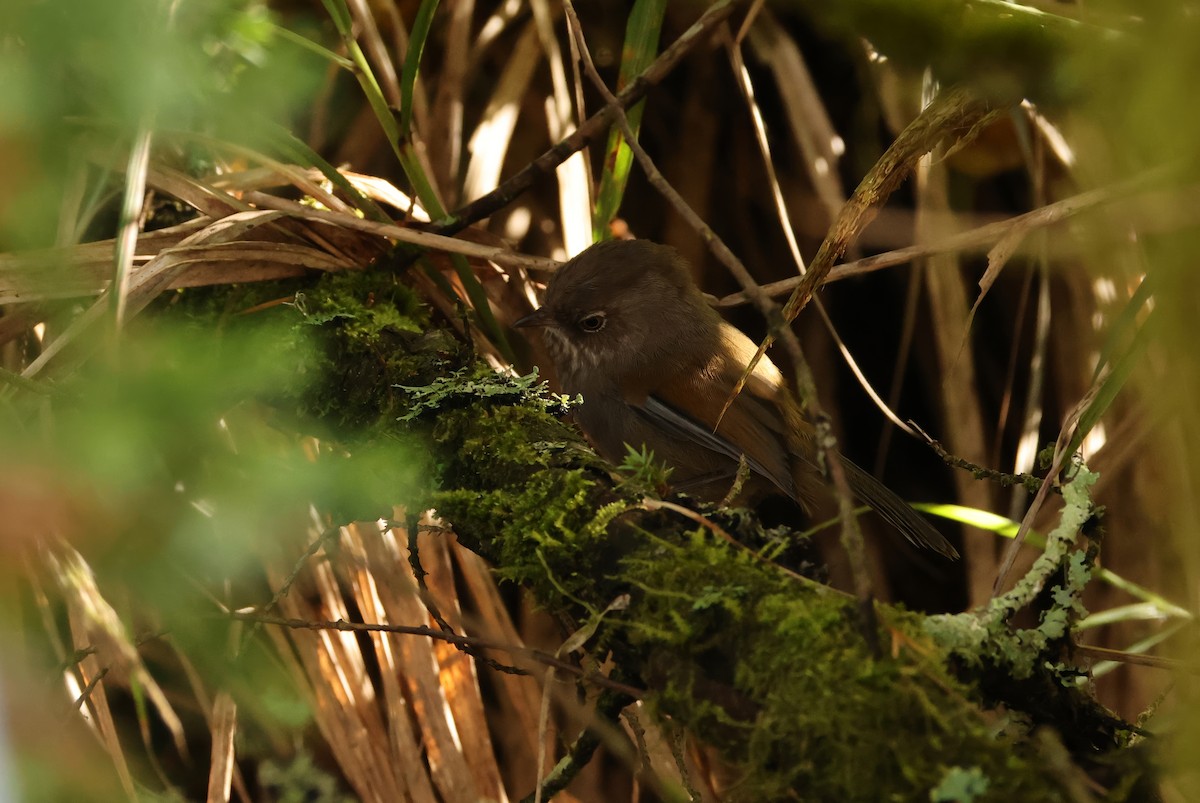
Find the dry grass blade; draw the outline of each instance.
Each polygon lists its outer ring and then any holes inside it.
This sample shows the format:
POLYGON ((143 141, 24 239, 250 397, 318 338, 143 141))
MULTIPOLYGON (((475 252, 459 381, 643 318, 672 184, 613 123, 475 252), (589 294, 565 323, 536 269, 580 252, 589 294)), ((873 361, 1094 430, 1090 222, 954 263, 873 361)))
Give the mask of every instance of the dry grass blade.
MULTIPOLYGON (((91 569, 81 555, 68 545, 60 544, 43 552, 43 558, 67 607, 73 649, 84 656, 76 665, 83 688, 78 703, 87 705, 92 715, 88 718, 96 727, 129 793, 134 795, 129 764, 119 738, 106 691, 108 685, 124 686, 132 693, 135 686, 148 700, 169 734, 179 755, 187 757, 187 744, 182 722, 160 686, 146 668, 116 611, 101 593, 91 569)), ((143 737, 148 734, 148 723, 141 721, 143 737)))
MULTIPOLYGON (((958 133, 973 130, 975 123, 989 112, 987 106, 965 89, 955 89, 942 95, 902 132, 864 178, 839 215, 809 267, 808 271, 799 281, 783 309, 784 320, 793 321, 828 275, 835 261, 843 255, 857 235, 876 214, 878 207, 900 184, 915 166, 917 160, 945 139, 954 139, 958 133)), ((764 340, 726 403, 726 408, 741 391, 745 381, 775 338, 769 334, 764 340)))
MULTIPOLYGON (((105 748, 122 788, 131 800, 135 792, 129 762, 117 736, 112 714, 101 682, 109 670, 102 666, 83 626, 78 623, 79 617, 69 599, 67 607, 67 629, 71 636, 70 648, 63 640, 50 597, 42 581, 41 573, 27 561, 25 566, 39 614, 48 640, 62 669, 66 687, 73 700, 72 709, 78 709, 84 721, 93 729, 98 740, 105 748)), ((52 579, 58 586, 62 581, 55 575, 52 579)))
MULTIPOLYGON (((474 789, 471 773, 464 759, 458 725, 447 702, 448 695, 469 693, 467 688, 446 688, 442 685, 435 643, 427 639, 404 639, 378 632, 372 635, 381 664, 386 708, 390 721, 396 726, 405 719, 406 709, 418 724, 432 778, 442 799, 449 801, 475 801, 483 791, 474 789), (397 678, 404 688, 392 685, 392 678, 397 678)), ((409 569, 404 547, 397 543, 393 531, 381 531, 377 526, 356 525, 348 529, 349 539, 343 539, 343 549, 349 548, 348 561, 342 561, 364 623, 428 623, 428 614, 417 597, 415 581, 409 569)))
POLYGON ((383 42, 374 16, 365 0, 346 0, 347 5, 365 43, 367 52, 370 56, 375 68, 375 72, 379 79, 379 85, 392 108, 400 108, 403 101, 399 78, 388 48, 383 42))
MULTIPOLYGON (((217 217, 232 211, 247 211, 250 207, 236 198, 218 190, 218 182, 210 183, 162 164, 153 164, 150 169, 148 178, 149 184, 187 203, 210 217, 217 217)), ((277 173, 300 192, 334 211, 351 212, 355 208, 327 189, 328 177, 313 173, 311 169, 272 158, 260 152, 248 148, 193 136, 182 141, 195 140, 201 144, 260 165, 277 173)), ((363 213, 371 213, 376 211, 368 208, 363 213)))
POLYGON ((525 96, 535 69, 542 56, 542 50, 536 46, 538 32, 531 21, 524 28, 497 81, 479 122, 472 133, 468 145, 470 155, 463 186, 463 198, 477 198, 497 187, 507 152, 517 121, 521 101, 525 96))
MULTIPOLYGON (((440 670, 441 683, 462 747, 462 755, 469 768, 479 794, 484 798, 498 800, 503 796, 503 785, 482 699, 475 659, 468 653, 446 642, 434 642, 434 648, 440 670)), ((458 547, 456 541, 426 530, 418 536, 420 558, 428 574, 428 591, 457 633, 464 631, 461 605, 455 585, 450 549, 458 547)))
MULTIPOLYGON (((135 315, 159 293, 170 288, 234 282, 258 281, 299 275, 308 269, 332 271, 358 267, 364 258, 338 255, 339 249, 319 235, 317 226, 299 232, 325 246, 321 249, 288 243, 258 242, 243 239, 252 228, 283 222, 285 213, 321 224, 334 224, 329 232, 357 231, 495 262, 506 267, 545 270, 558 266, 554 261, 521 255, 502 249, 430 234, 392 224, 375 223, 347 213, 317 211, 266 196, 255 198, 263 206, 279 206, 281 210, 239 212, 214 221, 191 223, 143 236, 141 247, 154 256, 131 272, 128 308, 135 315)), ((48 298, 93 295, 103 290, 103 244, 89 244, 57 254, 42 254, 31 257, 6 257, 0 264, 0 304, 24 303, 48 298), (47 290, 33 280, 44 275, 43 266, 59 262, 81 268, 69 282, 57 282, 47 290)), ((25 377, 37 375, 45 365, 102 317, 106 302, 102 298, 72 322, 68 329, 25 369, 25 377)), ((361 240, 353 245, 362 250, 361 240)))
POLYGON ((222 691, 217 693, 213 706, 210 726, 212 737, 210 768, 207 803, 227 803, 230 799, 235 766, 235 752, 234 741, 237 730, 237 705, 230 693, 222 691))
MULTIPOLYGON (((504 787, 489 736, 479 684, 472 658, 446 642, 373 630, 368 635, 380 673, 369 673, 353 632, 330 630, 270 630, 285 661, 291 663, 292 643, 299 659, 292 671, 305 674, 321 729, 344 770, 364 799, 391 800, 383 790, 396 783, 415 800, 438 799, 467 802, 482 799, 503 800, 504 787), (395 775, 383 775, 366 764, 375 759, 396 768, 395 775), (391 755, 361 755, 363 742, 386 748, 391 755)), ((346 590, 365 627, 395 623, 426 625, 429 620, 406 550, 394 532, 376 524, 361 524, 343 529, 336 563, 310 552, 306 562, 321 594, 317 606, 303 602, 296 592, 278 598, 279 609, 292 621, 325 622, 350 620, 341 595, 346 590)), ((422 537, 421 565, 428 567, 430 592, 451 621, 461 624, 449 553, 442 537, 422 537)), ((494 589, 494 581, 486 573, 479 579, 494 589)), ((283 572, 273 572, 275 585, 283 582, 283 572)), ((487 613, 504 616, 502 605, 487 613)))
MULTIPOLYGON (((957 354, 951 366, 951 375, 968 346, 974 321, 980 306, 1003 269, 1025 238, 1025 230, 1015 229, 1003 237, 988 253, 988 263, 984 273, 978 283, 980 290, 967 315, 957 354)), ((1008 383, 1006 388, 1000 421, 997 430, 997 439, 1003 430, 1012 388, 1012 380, 1015 375, 1018 344, 1014 343, 1008 383)), ((1019 459, 1014 470, 1017 474, 1027 470, 1031 461, 1019 459)), ((1028 427, 1027 431, 1036 438, 1037 425, 1028 427)), ((1046 289, 1044 275, 1041 287, 1044 294, 1046 289)), ((1014 493, 1014 505, 1018 498, 1014 493)), ((1028 412, 1034 412, 1031 406, 1028 412)), ((1048 304, 1048 299, 1043 300, 1048 304)))
MULTIPOLYGON (((347 260, 307 246, 282 243, 240 240, 226 243, 207 243, 194 246, 169 246, 174 264, 182 270, 166 285, 166 289, 222 284, 253 282, 304 275, 307 270, 340 271, 359 267, 347 260)), ((39 265, 43 260, 39 258, 16 264, 11 278, 0 278, 0 305, 32 302, 58 298, 73 298, 99 295, 109 287, 101 263, 76 261, 70 266, 76 269, 69 281, 57 281, 49 285, 39 280, 39 265)), ((130 271, 130 280, 135 283, 140 281, 145 265, 130 271)))
POLYGON ((776 213, 781 225, 781 230, 786 240, 798 273, 805 273, 805 265, 796 239, 795 232, 774 164, 769 137, 765 125, 755 94, 753 83, 743 58, 740 44, 730 41, 726 45, 732 68, 751 118, 762 159, 762 164, 767 174, 776 213))
MULTIPOLYGON (((22 286, 35 287, 31 280, 23 277, 50 274, 63 268, 63 279, 70 279, 73 271, 85 271, 93 276, 103 274, 111 262, 111 256, 116 245, 116 239, 107 239, 49 250, 22 254, 0 254, 0 293, 14 298, 22 286)), ((138 238, 137 251, 143 260, 146 256, 177 245, 188 236, 207 227, 213 220, 201 217, 173 227, 142 233, 138 238)), ((39 291, 45 293, 51 292, 51 288, 45 287, 39 291)))
POLYGON ((1025 238, 1026 232, 1020 228, 1014 228, 990 249, 987 256, 988 262, 984 273, 978 283, 980 290, 979 294, 971 308, 970 317, 973 318, 978 309, 979 305, 990 290, 1003 269, 1025 238))
MULTIPOLYGON (((433 800, 435 793, 407 716, 385 722, 357 640, 352 633, 300 632, 267 629, 285 665, 291 670, 298 687, 311 698, 315 721, 345 776, 361 800, 383 802, 402 799, 433 800)), ((349 618, 332 566, 325 560, 310 560, 310 580, 315 597, 310 601, 293 592, 279 600, 279 609, 286 615, 299 618, 349 618)), ((271 568, 271 585, 278 587, 284 580, 284 573, 271 568)), ((384 683, 397 683, 394 673, 385 673, 384 683)))
MULTIPOLYGON (((410 219, 424 223, 431 222, 428 214, 415 198, 401 191, 391 182, 381 177, 368 175, 340 168, 335 175, 345 180, 347 184, 371 200, 389 205, 402 212, 410 219)), ((224 173, 208 178, 206 186, 225 192, 247 192, 288 185, 300 187, 295 184, 296 172, 289 168, 285 173, 274 167, 268 166, 224 173)), ((323 184, 329 177, 319 168, 301 169, 305 184, 324 188, 323 184)), ((391 222, 387 219, 380 222, 391 222)))
MULTIPOLYGON (((987 447, 984 422, 980 411, 974 354, 965 348, 960 356, 960 347, 967 339, 967 290, 957 257, 952 254, 941 254, 927 258, 922 274, 930 309, 935 355, 943 381, 937 389, 946 439, 952 453, 979 465, 986 461, 987 447)), ((919 167, 917 197, 917 242, 938 237, 936 222, 949 205, 946 167, 942 160, 925 157, 919 167)), ((992 539, 969 537, 963 541, 970 604, 976 605, 986 601, 996 566, 995 545, 992 539)), ((988 487, 962 472, 956 472, 954 479, 962 503, 981 510, 990 509, 992 503, 988 487)))
MULTIPOLYGON (((1013 471, 1017 473, 1031 472, 1035 470, 1044 410, 1043 400, 1047 380, 1048 356, 1051 334, 1051 304, 1050 281, 1047 264, 1042 263, 1036 277, 1037 287, 1033 310, 1034 324, 1032 351, 1029 361, 1022 427, 1013 464, 1013 471)), ((1014 488, 1011 497, 1009 515, 1014 518, 1019 517, 1028 494, 1014 488)), ((1069 385, 1070 377, 1063 375, 1061 379, 1060 391, 1069 398, 1073 390, 1069 385)))
MULTIPOLYGON (((506 763, 514 788, 532 788, 537 780, 535 768, 539 749, 552 748, 559 738, 558 730, 551 722, 545 733, 539 732, 539 715, 540 685, 534 677, 521 675, 492 673, 489 680, 501 690, 498 699, 501 720, 512 724, 499 732, 503 753, 510 758, 506 763)), ((479 556, 456 544, 450 551, 462 576, 477 618, 473 626, 495 641, 516 645, 522 644, 522 639, 508 613, 490 570, 479 556)))
MULTIPOLYGON (((891 379, 889 385, 889 396, 885 403, 886 408, 890 411, 898 407, 904 385, 904 378, 909 366, 918 318, 918 309, 923 281, 920 267, 908 277, 903 305, 903 314, 891 379)), ((883 426, 877 446, 874 473, 877 477, 882 475, 890 448, 894 422, 889 418, 883 426)), ((904 430, 918 438, 922 436, 906 423, 904 430)))
MULTIPOLYGON (((173 648, 172 653, 186 679, 196 704, 204 714, 214 748, 211 755, 216 756, 217 735, 224 737, 227 728, 233 728, 229 732, 232 738, 236 736, 237 716, 236 700, 226 692, 220 690, 215 698, 218 702, 223 694, 229 697, 228 705, 233 705, 232 711, 223 702, 220 708, 207 691, 204 679, 195 665, 183 651, 173 648), (227 717, 223 723, 219 718, 218 714, 227 717)), ((236 745, 231 738, 228 742, 227 754, 232 762, 229 767, 229 773, 232 785, 242 800, 247 801, 251 799, 245 780, 236 761, 236 745)), ((216 765, 215 760, 210 766, 210 790, 212 787, 213 769, 216 765)), ((230 794, 226 791, 226 800, 230 794)), ((164 639, 164 643, 171 643, 164 639)))
MULTIPOLYGON (((576 151, 554 168, 559 188, 559 206, 563 240, 566 256, 573 256, 592 244, 591 214, 592 206, 592 187, 587 165, 581 152, 576 151)), ((549 136, 552 141, 562 141, 578 130, 572 105, 572 94, 554 28, 554 18, 547 0, 530 0, 538 39, 545 53, 552 81, 552 94, 544 102, 549 136)))
POLYGON ((836 261, 875 214, 879 206, 900 184, 915 167, 918 158, 928 153, 944 140, 954 141, 975 130, 974 126, 989 113, 988 106, 965 89, 952 89, 939 96, 921 115, 900 134, 863 180, 842 210, 805 275, 785 306, 784 315, 788 321, 793 320, 823 282, 836 261))
MULTIPOLYGON (((94 655, 89 655, 79 662, 76 668, 78 679, 84 683, 73 688, 78 692, 76 707, 85 706, 88 712, 84 717, 96 730, 99 739, 110 756, 123 788, 130 799, 135 799, 135 790, 129 760, 118 736, 114 719, 102 681, 108 673, 108 667, 102 667, 94 655)), ((70 623, 73 642, 77 645, 86 645, 86 638, 75 614, 71 614, 70 623)))
POLYGON ((445 252, 494 262, 500 266, 529 269, 539 271, 553 271, 560 263, 549 259, 524 255, 507 249, 481 245, 468 241, 394 225, 374 223, 353 216, 315 210, 299 209, 289 206, 294 216, 335 226, 378 235, 394 240, 445 252))
MULTIPOLYGON (((179 256, 180 250, 188 246, 232 241, 251 229, 280 217, 280 213, 268 211, 251 211, 228 216, 183 239, 178 247, 164 251, 149 262, 140 270, 128 293, 128 311, 130 315, 137 314, 160 293, 165 290, 188 263, 179 256)), ((37 375, 52 359, 77 340, 98 321, 107 302, 105 298, 101 298, 73 320, 61 336, 48 345, 37 358, 28 365, 22 375, 28 378, 37 375)))
POLYGON ((114 262, 110 295, 113 331, 119 330, 124 322, 131 270, 141 222, 152 137, 148 126, 143 126, 139 131, 132 148, 127 171, 121 213, 121 219, 114 251, 114 262))
MULTIPOLYGON (((917 244, 835 266, 830 271, 824 283, 837 281, 912 262, 918 258, 940 254, 989 249, 1013 230, 1030 230, 1054 225, 1090 209, 1111 204, 1130 209, 1149 205, 1178 208, 1179 203, 1189 207, 1195 198, 1195 188, 1181 193, 1143 195, 1139 192, 1162 171, 1150 171, 1135 179, 1105 188, 1087 191, 1014 217, 943 237, 928 243, 917 244)), ((795 277, 761 286, 768 295, 777 296, 793 291, 802 283, 804 277, 795 277)), ((727 307, 750 303, 746 294, 740 292, 721 298, 716 306, 727 307)), ((1187 224, 1177 220, 1172 225, 1187 224)))
POLYGON ((793 139, 802 155, 809 179, 830 221, 835 219, 846 199, 844 189, 838 176, 837 167, 844 150, 844 143, 835 130, 798 46, 783 30, 774 14, 768 9, 758 15, 749 30, 748 41, 752 51, 774 74, 793 139))
MULTIPOLYGON (((736 42, 730 42, 728 48, 733 69, 738 79, 744 100, 750 111, 763 166, 767 174, 777 215, 798 272, 802 277, 806 269, 776 170, 770 147, 770 139, 756 99, 752 82, 743 60, 740 45, 736 42)), ((915 434, 904 420, 893 411, 871 384, 841 337, 823 304, 818 299, 815 303, 823 324, 855 378, 874 404, 893 425, 910 435, 915 434)), ((829 194, 829 172, 835 163, 824 156, 812 157, 820 162, 809 163, 811 180, 829 206, 830 220, 837 215, 844 204, 839 182, 833 181, 838 184, 835 196, 829 194), (825 192, 820 191, 824 184, 825 192)), ((768 13, 763 13, 760 22, 750 28, 752 43, 755 37, 754 32, 765 26, 772 30, 776 48, 781 48, 794 55, 795 60, 800 60, 798 51, 790 40, 782 40, 778 27, 768 13), (787 41, 791 48, 780 45, 779 41, 787 41)), ((831 143, 835 137, 822 108, 821 116, 828 127, 827 135, 831 143)), ((788 344, 788 351, 794 361, 798 348, 788 344)), ((806 99, 806 105, 820 102, 815 97, 806 99)), ((785 340, 790 337, 787 329, 779 329, 785 340)), ((791 86, 789 82, 781 80, 780 86, 791 86)), ((782 65, 775 65, 777 75, 782 69, 782 65)), ((801 81, 809 80, 805 71, 801 81)), ((756 289, 753 294, 766 296, 756 289)))

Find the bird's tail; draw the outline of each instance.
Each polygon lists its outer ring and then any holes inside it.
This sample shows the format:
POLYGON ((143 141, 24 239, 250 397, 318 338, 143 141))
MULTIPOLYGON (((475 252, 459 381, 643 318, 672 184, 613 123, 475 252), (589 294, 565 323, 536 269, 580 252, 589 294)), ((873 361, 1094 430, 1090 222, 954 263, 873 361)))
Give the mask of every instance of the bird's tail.
POLYGON ((957 550, 927 521, 912 508, 872 475, 842 455, 841 460, 850 488, 858 500, 867 504, 915 545, 931 549, 951 559, 959 558, 957 550))

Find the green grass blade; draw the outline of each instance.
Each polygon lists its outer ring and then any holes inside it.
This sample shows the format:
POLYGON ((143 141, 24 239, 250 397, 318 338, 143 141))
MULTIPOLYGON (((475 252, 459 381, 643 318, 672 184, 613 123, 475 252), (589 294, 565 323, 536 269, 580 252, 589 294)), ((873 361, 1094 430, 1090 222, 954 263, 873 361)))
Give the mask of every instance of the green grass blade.
POLYGON ((326 48, 306 37, 281 25, 273 24, 272 29, 277 36, 295 45, 316 55, 322 59, 332 63, 344 69, 351 70, 354 66, 352 61, 326 48))
MULTIPOLYGON (((912 507, 923 512, 975 527, 1008 538, 1014 538, 1020 523, 984 510, 951 504, 913 503, 912 507)), ((1095 572, 1096 578, 1114 587, 1122 590, 1145 603, 1152 605, 1166 617, 1193 619, 1192 613, 1149 589, 1126 579, 1103 567, 1098 567, 1095 572)), ((1027 543, 1038 548, 1045 548, 1045 537, 1031 529, 1027 536, 1027 543)))
MULTIPOLYGON (((424 0, 416 18, 402 75, 402 125, 398 123, 363 52, 354 38, 350 14, 343 0, 322 0, 342 37, 355 68, 355 75, 374 113, 416 196, 432 219, 445 218, 446 212, 432 183, 422 168, 411 143, 412 95, 422 50, 429 33, 437 4, 436 0, 424 0)), ((502 328, 495 318, 485 291, 464 256, 452 255, 451 262, 466 291, 479 327, 505 357, 515 362, 515 355, 502 328)))
MULTIPOLYGON (((662 21, 666 6, 665 0, 638 0, 628 18, 620 72, 618 82, 618 90, 646 69, 657 55, 662 21)), ((632 153, 617 125, 613 125, 609 135, 604 168, 593 214, 593 238, 598 241, 608 238, 610 222, 619 211, 632 165, 632 153)), ((644 101, 630 108, 626 115, 632 131, 637 134, 644 106, 644 101)))
POLYGON ((1110 362, 1120 343, 1136 326, 1138 316, 1153 294, 1153 279, 1148 274, 1141 282, 1132 296, 1110 326, 1092 377, 1092 381, 1096 380, 1105 366, 1110 362))
POLYGON ((1149 339, 1148 333, 1154 324, 1154 318, 1152 314, 1143 324, 1126 352, 1114 363, 1113 367, 1089 405, 1081 415, 1074 434, 1068 448, 1068 453, 1073 453, 1079 449, 1084 439, 1107 410, 1127 381, 1133 370, 1142 360, 1147 348, 1149 339))
MULTIPOLYGON (((433 18, 439 4, 439 0, 423 0, 414 20, 401 76, 402 103, 401 114, 401 132, 406 138, 410 135, 414 101, 414 90, 424 47, 431 29, 433 18)), ((438 212, 440 217, 445 212, 438 212)))

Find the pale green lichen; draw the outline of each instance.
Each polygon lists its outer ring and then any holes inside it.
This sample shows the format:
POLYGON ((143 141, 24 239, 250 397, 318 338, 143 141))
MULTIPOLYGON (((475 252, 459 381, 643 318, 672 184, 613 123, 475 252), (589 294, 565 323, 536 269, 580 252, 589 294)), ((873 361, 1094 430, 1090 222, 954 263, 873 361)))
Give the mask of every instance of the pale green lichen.
POLYGON ((537 369, 525 376, 513 376, 502 374, 482 366, 466 366, 447 375, 437 377, 427 386, 395 386, 409 393, 410 399, 407 412, 398 419, 406 423, 415 420, 423 414, 440 409, 458 400, 473 403, 498 403, 510 405, 528 404, 539 405, 550 415, 559 416, 567 414, 571 408, 582 403, 582 397, 552 393, 545 381, 539 381, 537 369))
POLYGON ((948 769, 942 780, 935 789, 930 792, 929 800, 933 803, 973 803, 984 795, 989 790, 990 780, 977 765, 969 768, 955 766, 948 769))
MULTIPOLYGON (((1002 667, 1016 679, 1026 679, 1047 665, 1046 657, 1051 645, 1065 638, 1072 623, 1087 614, 1081 598, 1083 590, 1092 577, 1094 561, 1082 550, 1072 550, 1077 534, 1094 512, 1088 490, 1099 476, 1078 465, 1073 476, 1063 487, 1064 506, 1058 526, 1049 534, 1045 551, 1012 590, 995 598, 981 610, 952 615, 931 616, 925 620, 924 629, 947 652, 974 666, 1002 667), (1016 630, 1008 623, 1014 613, 1032 603, 1054 575, 1061 571, 1065 580, 1050 591, 1051 606, 1041 614, 1038 627, 1016 630)), ((1063 675, 1072 679, 1079 672, 1068 668, 1063 675)))

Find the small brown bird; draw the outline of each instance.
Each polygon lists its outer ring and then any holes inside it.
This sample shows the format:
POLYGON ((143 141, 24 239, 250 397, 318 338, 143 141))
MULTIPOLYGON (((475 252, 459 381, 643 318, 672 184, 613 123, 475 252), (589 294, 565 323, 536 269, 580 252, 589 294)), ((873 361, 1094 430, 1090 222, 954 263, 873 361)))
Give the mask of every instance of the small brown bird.
MULTIPOLYGON (((772 361, 762 358, 743 389, 717 425, 722 408, 757 346, 707 304, 682 258, 673 248, 641 240, 598 243, 571 260, 550 280, 542 308, 517 322, 517 327, 540 327, 564 391, 584 396, 575 418, 606 460, 621 462, 628 446, 647 448, 673 470, 671 480, 676 489, 715 502, 729 491, 743 454, 750 471, 745 493, 751 498, 780 492, 806 508, 826 484, 815 461, 813 429, 772 361)), ((953 558, 958 554, 943 536, 875 478, 842 457, 852 492, 914 543, 953 558)))

